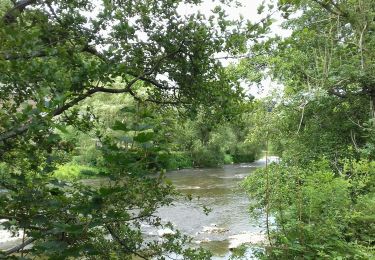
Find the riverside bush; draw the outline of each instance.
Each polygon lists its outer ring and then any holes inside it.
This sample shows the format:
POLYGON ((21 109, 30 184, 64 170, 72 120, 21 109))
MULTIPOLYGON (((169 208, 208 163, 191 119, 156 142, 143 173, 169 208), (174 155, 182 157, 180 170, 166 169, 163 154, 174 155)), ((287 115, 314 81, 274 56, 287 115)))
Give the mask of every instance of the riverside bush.
POLYGON ((371 173, 370 167, 374 162, 362 161, 351 163, 351 174, 339 175, 331 171, 326 160, 312 162, 309 166, 302 167, 283 164, 278 165, 274 164, 265 169, 261 169, 246 178, 243 185, 249 196, 251 203, 250 210, 254 215, 264 214, 268 208, 275 221, 270 229, 270 239, 272 247, 263 252, 263 256, 269 259, 297 259, 301 258, 308 259, 373 259, 375 255, 374 244, 375 194, 372 183, 367 181, 367 173, 371 173), (267 189, 267 175, 269 184, 267 189))
POLYGON ((193 166, 191 157, 185 152, 172 152, 168 153, 163 153, 159 154, 157 160, 160 168, 167 170, 175 170, 185 168, 190 168, 193 166))

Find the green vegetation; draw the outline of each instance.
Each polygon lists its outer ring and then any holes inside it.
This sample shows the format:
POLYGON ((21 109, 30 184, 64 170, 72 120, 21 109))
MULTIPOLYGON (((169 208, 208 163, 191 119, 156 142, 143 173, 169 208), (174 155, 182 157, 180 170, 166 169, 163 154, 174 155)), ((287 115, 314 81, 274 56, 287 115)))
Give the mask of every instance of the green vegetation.
POLYGON ((244 181, 243 186, 251 199, 250 210, 252 214, 265 216, 269 244, 259 254, 260 259, 375 259, 375 241, 374 222, 375 218, 374 125, 374 87, 373 83, 374 67, 374 13, 375 7, 373 1, 280 1, 280 5, 285 17, 289 17, 284 25, 293 32, 286 39, 274 38, 256 47, 262 58, 263 63, 269 68, 269 75, 284 86, 283 94, 267 98, 259 102, 253 122, 256 126, 247 138, 269 144, 269 149, 281 157, 281 163, 271 165, 258 171, 244 181))
MULTIPOLYGON (((149 150, 143 165, 150 165, 144 169, 139 169, 140 172, 151 168, 155 171, 199 167, 217 167, 224 164, 251 162, 257 158, 261 147, 246 141, 246 133, 252 128, 249 121, 252 105, 247 101, 243 101, 235 112, 228 112, 224 115, 208 114, 204 107, 200 107, 197 113, 192 113, 185 108, 165 107, 158 111, 160 107, 145 103, 138 103, 128 96, 120 97, 98 95, 94 97, 87 103, 91 108, 91 113, 98 119, 96 123, 101 130, 108 136, 119 139, 128 152, 127 157, 134 156, 134 162, 138 161, 137 157, 139 148, 145 148, 143 144, 139 147, 139 140, 136 136, 142 136, 148 144, 158 145, 158 150, 149 150), (110 100, 110 104, 103 105, 104 100, 110 100)), ((77 165, 100 168, 104 172, 102 163, 103 157, 99 144, 99 140, 93 131, 82 132, 70 128, 61 133, 66 141, 75 142, 75 147, 69 159, 77 165)), ((126 166, 133 171, 139 166, 130 164, 126 166)))
POLYGON ((147 259, 164 259, 174 253, 189 259, 209 259, 210 253, 200 249, 188 249, 189 238, 177 232, 163 238, 147 237, 142 233, 141 225, 148 224, 158 229, 169 226, 154 214, 159 207, 171 205, 177 193, 163 175, 166 170, 186 167, 215 166, 230 162, 245 139, 234 123, 248 105, 237 77, 233 75, 215 58, 216 54, 224 52, 234 55, 245 53, 248 39, 262 32, 270 19, 254 25, 244 20, 234 21, 227 19, 223 6, 234 4, 227 0, 213 9, 212 14, 206 16, 200 13, 181 15, 177 11, 183 5, 194 7, 201 2, 180 0, 164 1, 88 1, 84 0, 42 1, 27 0, 17 1, 0 1, 0 201, 0 218, 6 220, 2 224, 6 229, 15 233, 23 231, 26 239, 19 245, 0 253, 0 258, 25 259, 45 258, 52 259, 132 259, 136 257, 147 259), (106 182, 99 186, 85 185, 79 178, 106 177, 106 182), (24 248, 32 242, 32 248, 24 248))
POLYGON ((53 177, 63 180, 69 180, 73 179, 84 178, 97 177, 100 173, 98 169, 94 167, 91 167, 74 164, 65 164, 63 165, 57 166, 57 168, 53 173, 53 177))
POLYGON ((242 186, 250 196, 250 214, 265 217, 268 244, 258 251, 259 259, 375 259, 375 4, 371 0, 280 0, 257 9, 265 18, 255 24, 240 18, 236 21, 230 20, 225 12, 225 5, 236 5, 235 1, 219 1, 210 14, 195 13, 182 16, 178 10, 183 5, 193 8, 201 4, 200 0, 130 0, 116 1, 58 0, 43 1, 27 0, 15 1, 5 0, 0 2, 0 218, 5 229, 14 233, 25 232, 25 238, 20 245, 0 253, 0 258, 19 259, 164 259, 176 254, 186 259, 210 259, 211 253, 199 248, 189 248, 191 240, 177 231, 162 238, 146 237, 141 226, 147 224, 155 228, 173 228, 170 223, 163 223, 156 213, 160 207, 171 205, 178 193, 164 175, 167 170, 195 167, 216 167, 226 164, 254 161, 265 150, 279 156, 281 163, 268 165, 246 178, 242 186), (260 84, 266 76, 281 87, 273 94, 259 101, 248 95, 242 86, 260 84), (292 33, 284 38, 269 34, 272 22, 270 10, 277 8, 285 20, 282 26, 292 33), (224 67, 218 56, 224 53, 238 58, 238 62, 224 67), (81 178, 105 178, 101 185, 87 185, 81 178))

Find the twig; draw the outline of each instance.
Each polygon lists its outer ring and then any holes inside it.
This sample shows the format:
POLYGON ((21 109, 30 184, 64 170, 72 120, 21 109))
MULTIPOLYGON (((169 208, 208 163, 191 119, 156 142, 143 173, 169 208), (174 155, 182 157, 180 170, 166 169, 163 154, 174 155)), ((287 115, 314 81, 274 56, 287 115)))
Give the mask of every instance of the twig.
POLYGON ((26 7, 30 5, 34 4, 38 1, 36 0, 20 0, 14 4, 14 7, 9 10, 5 13, 2 18, 5 24, 10 24, 15 22, 18 15, 23 12, 26 7))

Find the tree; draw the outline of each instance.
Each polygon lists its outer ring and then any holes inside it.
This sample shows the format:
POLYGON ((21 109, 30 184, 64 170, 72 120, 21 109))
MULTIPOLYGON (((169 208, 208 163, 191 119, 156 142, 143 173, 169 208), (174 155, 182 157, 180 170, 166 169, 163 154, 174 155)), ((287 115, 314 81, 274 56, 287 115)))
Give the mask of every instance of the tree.
POLYGON ((291 18, 285 23, 285 27, 293 30, 292 36, 278 43, 278 54, 276 53, 274 66, 277 77, 288 82, 288 88, 299 91, 313 92, 321 91, 343 100, 351 98, 370 100, 369 113, 373 119, 374 111, 374 102, 373 65, 374 55, 372 50, 374 46, 374 10, 375 6, 373 2, 360 0, 352 1, 322 1, 318 0, 304 1, 280 1, 286 16, 298 11, 303 11, 302 15, 297 14, 295 18, 291 18))
MULTIPOLYGON (((372 77, 374 69, 371 64, 373 59, 373 31, 367 29, 373 26, 372 12, 373 4, 365 1, 279 1, 279 8, 285 17, 284 28, 292 31, 290 36, 285 38, 275 37, 262 44, 255 45, 253 49, 263 60, 255 62, 260 66, 267 66, 270 77, 284 86, 284 91, 281 109, 285 111, 284 124, 284 130, 297 141, 300 145, 304 143, 305 147, 298 146, 312 157, 323 153, 329 157, 337 160, 346 156, 347 145, 352 146, 354 151, 358 152, 363 148, 370 145, 365 137, 372 131, 368 126, 372 125, 373 117, 372 77), (363 16, 359 17, 356 10, 363 10, 363 16), (324 134, 316 130, 324 128, 324 134)), ((248 66, 250 71, 254 70, 248 66)))
MULTIPOLYGON (((145 172, 135 174, 128 167, 128 152, 117 137, 131 131, 121 122, 116 122, 112 129, 119 132, 117 136, 106 135, 98 128, 93 114, 89 107, 83 110, 82 103, 97 93, 128 94, 139 102, 151 102, 162 105, 183 105, 190 108, 197 104, 213 105, 224 97, 237 98, 241 93, 237 82, 228 79, 219 61, 214 58, 215 54, 224 51, 238 53, 260 26, 247 23, 227 21, 223 10, 219 7, 214 8, 212 16, 207 17, 200 13, 185 15, 178 14, 179 5, 198 5, 201 1, 154 1, 74 1, 70 0, 56 1, 21 0, 2 2, 0 9, 0 121, 0 168, 1 174, 0 187, 7 191, 0 196, 0 217, 7 220, 4 224, 6 228, 15 232, 23 230, 27 238, 21 245, 2 253, 7 257, 21 250, 21 256, 39 256, 61 259, 69 257, 130 259, 135 255, 143 258, 162 257, 171 252, 185 255, 186 259, 208 258, 207 253, 184 248, 188 240, 178 234, 168 236, 162 241, 147 240, 142 236, 141 223, 147 222, 159 228, 162 224, 154 214, 157 207, 170 204, 174 190, 162 177, 150 176, 145 172), (58 163, 62 163, 75 144, 61 138, 61 133, 72 127, 82 132, 96 129, 95 133, 109 179, 108 184, 100 187, 90 187, 78 182, 69 183, 56 179, 51 174, 58 163), (27 250, 23 248, 31 242, 33 247, 27 250)), ((150 149, 161 150, 153 141, 153 135, 145 131, 135 136, 137 144, 136 154, 146 154, 150 149)))
MULTIPOLYGON (((272 112, 271 125, 266 124, 272 131, 271 142, 281 157, 281 162, 260 170, 245 179, 244 186, 250 197, 252 213, 270 215, 274 217, 269 230, 269 243, 260 254, 267 259, 300 259, 304 258, 319 259, 374 259, 374 239, 372 223, 374 218, 374 192, 375 182, 372 168, 374 163, 373 88, 373 25, 374 5, 372 1, 322 1, 318 0, 298 1, 280 1, 280 7, 285 17, 284 27, 292 31, 290 36, 285 38, 276 37, 263 44, 254 46, 264 59, 259 65, 267 64, 269 75, 284 86, 283 95, 278 99, 272 112)), ((264 110, 256 111, 254 124, 260 129, 264 128, 264 110)), ((261 100, 260 105, 264 104, 268 100, 261 100)))

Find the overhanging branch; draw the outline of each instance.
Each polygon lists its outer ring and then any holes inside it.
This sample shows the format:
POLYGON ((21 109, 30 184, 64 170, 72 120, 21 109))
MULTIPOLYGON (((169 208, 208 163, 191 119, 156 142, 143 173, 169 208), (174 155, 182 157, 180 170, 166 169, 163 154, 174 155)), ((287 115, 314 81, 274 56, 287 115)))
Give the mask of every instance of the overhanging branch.
POLYGON ((110 225, 106 225, 106 228, 114 240, 115 241, 122 247, 124 252, 126 253, 130 253, 135 255, 143 259, 149 259, 149 258, 139 253, 134 250, 131 249, 124 240, 122 240, 110 225))
POLYGON ((332 14, 339 16, 347 17, 347 13, 341 10, 341 8, 337 5, 339 4, 332 2, 334 1, 327 1, 313 0, 313 1, 322 7, 327 11, 332 14))
MULTIPOLYGON (((140 80, 148 83, 153 85, 157 88, 163 90, 174 90, 174 87, 171 88, 162 84, 158 82, 154 79, 147 76, 151 75, 159 68, 163 61, 167 59, 172 57, 181 51, 184 41, 182 41, 176 50, 166 54, 156 59, 152 67, 137 76, 135 73, 125 71, 125 73, 129 75, 135 77, 129 82, 128 82, 126 87, 119 89, 115 88, 93 87, 82 94, 77 96, 68 102, 52 111, 48 114, 52 117, 58 116, 81 101, 91 96, 95 93, 99 92, 108 93, 128 93, 132 95, 137 101, 143 101, 132 91, 131 87, 140 80)), ((0 133, 0 142, 4 141, 8 139, 13 138, 19 135, 24 133, 29 130, 32 125, 38 123, 38 119, 35 119, 21 125, 5 132, 0 133)), ((111 63, 113 61, 108 60, 105 56, 97 51, 93 46, 87 45, 81 51, 90 53, 94 55, 102 60, 107 63, 111 63)), ((169 101, 163 102, 165 101, 154 100, 149 98, 144 100, 145 101, 157 103, 162 104, 176 104, 179 102, 169 101)), ((30 0, 28 1, 23 1, 31 4, 35 1, 30 0)))
POLYGON ((19 14, 22 13, 27 6, 34 4, 38 1, 36 0, 20 0, 14 4, 14 7, 6 12, 4 16, 3 14, 3 18, 2 18, 5 24, 10 24, 15 22, 19 14))
POLYGON ((25 241, 21 244, 14 247, 5 251, 4 250, 5 255, 9 255, 17 252, 24 248, 28 245, 37 240, 36 238, 31 238, 25 241))

